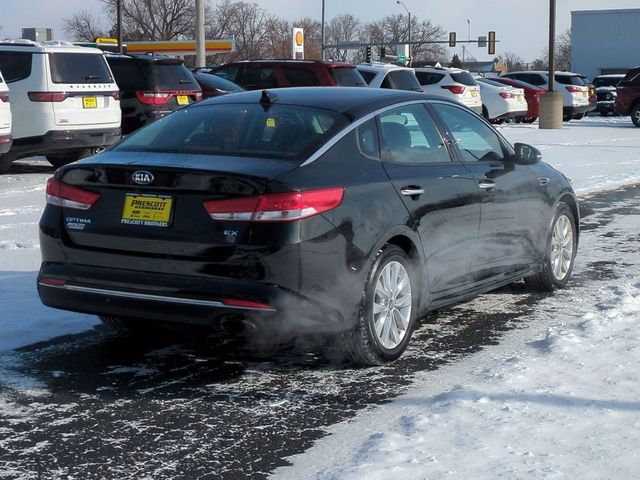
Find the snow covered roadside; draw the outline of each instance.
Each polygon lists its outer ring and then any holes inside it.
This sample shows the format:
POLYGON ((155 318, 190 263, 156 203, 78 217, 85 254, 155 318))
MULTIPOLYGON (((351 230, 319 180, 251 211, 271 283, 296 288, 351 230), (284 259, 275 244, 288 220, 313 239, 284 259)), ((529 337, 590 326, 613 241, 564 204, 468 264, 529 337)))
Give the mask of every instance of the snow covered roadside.
MULTIPOLYGON (((616 281, 596 281, 588 289, 574 288, 545 298, 527 322, 528 327, 505 335, 499 345, 487 348, 461 362, 419 375, 411 390, 386 405, 361 414, 352 421, 329 428, 329 435, 303 454, 290 458, 294 466, 279 468, 272 478, 276 480, 371 480, 394 479, 413 480, 466 479, 485 480, 506 479, 638 479, 640 427, 640 344, 637 337, 640 320, 640 262, 625 266, 623 277, 616 281)), ((616 222, 612 227, 618 231, 637 232, 640 227, 640 213, 616 222)), ((595 256, 605 260, 611 254, 596 252, 595 256)))

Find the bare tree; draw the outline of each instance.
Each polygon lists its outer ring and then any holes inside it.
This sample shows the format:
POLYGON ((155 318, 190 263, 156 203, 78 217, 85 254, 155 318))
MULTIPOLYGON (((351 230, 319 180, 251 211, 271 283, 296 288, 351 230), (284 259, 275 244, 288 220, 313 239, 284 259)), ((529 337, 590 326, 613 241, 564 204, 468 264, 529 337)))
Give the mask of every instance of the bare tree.
POLYGON ((63 28, 67 36, 71 39, 77 41, 84 41, 91 42, 97 37, 102 37, 107 36, 107 32, 100 19, 91 12, 87 10, 80 10, 79 12, 75 13, 70 17, 63 20, 63 28))
MULTIPOLYGON (((566 31, 556 37, 555 44, 555 67, 556 71, 571 71, 571 30, 567 29, 566 31)), ((548 66, 549 49, 546 46, 543 52, 544 64, 548 66)))
POLYGON ((523 70, 525 62, 521 57, 516 54, 512 52, 505 52, 503 58, 502 58, 509 72, 510 71, 514 71, 523 70))
MULTIPOLYGON (((353 14, 341 14, 331 19, 326 28, 325 33, 326 43, 330 45, 343 44, 347 43, 358 42, 360 37, 361 23, 353 14)), ((333 48, 325 50, 328 57, 343 61, 350 60, 354 53, 348 49, 340 48, 333 48)))

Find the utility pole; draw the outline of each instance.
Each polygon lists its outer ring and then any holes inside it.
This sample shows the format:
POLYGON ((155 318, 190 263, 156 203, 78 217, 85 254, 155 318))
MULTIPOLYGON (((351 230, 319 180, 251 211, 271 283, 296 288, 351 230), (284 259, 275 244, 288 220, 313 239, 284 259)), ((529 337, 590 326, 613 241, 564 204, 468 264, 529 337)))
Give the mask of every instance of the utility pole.
POLYGON ((549 36, 549 66, 549 73, 548 92, 554 92, 555 70, 555 35, 556 13, 556 0, 550 0, 550 13, 549 36))
POLYGON ((322 0, 322 4, 321 25, 321 58, 324 62, 325 58, 325 0, 322 0))
POLYGON ((205 9, 204 0, 196 0, 196 16, 195 14, 196 22, 196 67, 198 68, 206 66, 205 46, 205 9))
POLYGON ((117 30, 118 50, 121 55, 123 52, 123 46, 122 23, 121 0, 117 0, 116 10, 117 20, 117 27, 116 25, 117 30))

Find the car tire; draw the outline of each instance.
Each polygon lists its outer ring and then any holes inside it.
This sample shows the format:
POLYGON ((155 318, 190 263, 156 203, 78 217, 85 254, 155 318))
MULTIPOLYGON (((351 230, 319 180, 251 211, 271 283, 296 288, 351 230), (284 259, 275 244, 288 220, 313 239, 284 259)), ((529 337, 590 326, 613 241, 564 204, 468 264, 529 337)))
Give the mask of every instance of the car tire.
POLYGON ((572 118, 576 120, 580 120, 584 118, 587 115, 584 113, 580 114, 578 114, 573 116, 572 118))
POLYGON ((483 105, 482 108, 482 114, 483 118, 484 118, 488 121, 490 120, 487 108, 483 105))
POLYGON ((603 118, 604 117, 608 116, 610 112, 606 111, 601 111, 600 114, 603 118))
POLYGON ((2 156, 1 154, 0 156, 0 173, 4 173, 8 171, 11 167, 14 160, 14 158, 7 155, 2 156))
POLYGON ((417 313, 417 293, 414 269, 408 255, 400 248, 393 245, 387 245, 379 253, 373 265, 365 286, 363 298, 355 327, 340 337, 343 349, 352 363, 364 366, 380 365, 398 359, 408 346, 417 313))
POLYGON ((537 117, 533 117, 531 118, 527 118, 523 119, 523 122, 529 124, 534 123, 537 119, 537 117))
POLYGON ((577 227, 575 218, 572 211, 566 203, 560 202, 556 210, 551 228, 547 235, 545 249, 544 262, 541 271, 524 279, 528 288, 534 291, 545 292, 550 292, 558 288, 563 288, 568 282, 571 276, 577 249, 577 227))
POLYGON ((630 112, 632 122, 636 127, 640 127, 640 103, 636 103, 632 108, 630 112))

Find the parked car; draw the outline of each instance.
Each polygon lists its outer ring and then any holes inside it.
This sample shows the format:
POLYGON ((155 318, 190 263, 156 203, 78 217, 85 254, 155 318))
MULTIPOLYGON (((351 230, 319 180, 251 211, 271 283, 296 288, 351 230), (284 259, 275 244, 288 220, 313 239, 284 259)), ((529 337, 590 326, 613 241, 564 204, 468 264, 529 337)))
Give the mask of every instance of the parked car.
POLYGON ((540 151, 523 143, 512 146, 483 119, 458 104, 414 92, 351 88, 293 88, 226 95, 194 104, 146 126, 105 153, 58 169, 47 184, 47 204, 40 223, 41 268, 37 280, 39 296, 47 306, 99 315, 106 324, 121 330, 150 334, 163 323, 208 325, 227 329, 247 324, 262 334, 299 335, 306 332, 334 335, 338 343, 356 363, 371 365, 396 360, 406 348, 417 318, 422 314, 522 279, 533 289, 550 291, 568 284, 577 250, 579 217, 576 198, 567 177, 540 160, 540 151))
POLYGON ((433 67, 419 67, 415 69, 415 73, 424 92, 432 95, 454 101, 464 105, 480 115, 483 114, 481 94, 480 89, 476 81, 468 71, 455 68, 433 67))
POLYGON ((614 109, 615 112, 622 115, 631 115, 631 120, 636 127, 640 127, 640 67, 636 67, 629 70, 625 76, 620 82, 616 88, 617 95, 615 100, 614 109))
POLYGON ((358 64, 357 68, 369 87, 376 88, 394 89, 423 92, 412 68, 403 67, 387 63, 376 62, 358 64))
POLYGON ((367 86, 353 63, 335 62, 312 60, 252 60, 229 63, 213 69, 212 73, 235 83, 248 90, 285 87, 320 86, 354 86, 358 87, 367 86))
POLYGON ((75 46, 69 43, 55 41, 38 43, 27 40, 0 41, 0 68, 11 91, 11 106, 13 117, 13 144, 9 153, 5 155, 0 166, 0 171, 8 169, 13 160, 33 155, 44 155, 52 165, 59 166, 91 154, 120 140, 120 120, 119 92, 110 70, 100 50, 75 46))
POLYGON ((245 89, 236 84, 217 75, 212 73, 212 69, 206 68, 200 68, 193 71, 193 75, 200 86, 202 90, 203 97, 208 98, 231 93, 235 93, 245 91, 245 89))
POLYGON ((12 144, 12 115, 10 105, 10 100, 9 89, 3 78, 1 71, 0 74, 0 169, 3 162, 3 155, 7 153, 10 149, 12 144))
POLYGON ((190 71, 185 67, 183 59, 157 54, 149 53, 136 55, 106 54, 105 56, 112 70, 120 90, 120 100, 123 134, 129 134, 146 124, 159 118, 181 107, 202 99, 202 90, 190 71))
POLYGON ((544 93, 544 89, 536 87, 525 82, 500 76, 501 77, 492 77, 490 80, 514 87, 523 89, 528 110, 522 121, 526 123, 533 123, 539 116, 540 95, 544 93))
MULTIPOLYGON (((592 105, 589 100, 589 89, 579 74, 571 72, 555 72, 554 90, 563 94, 563 118, 566 122, 572 119, 582 119, 587 113, 595 108, 595 104, 592 105)), ((548 89, 548 73, 543 71, 515 71, 501 74, 505 77, 519 80, 544 89, 548 89)))
POLYGON ((593 84, 596 89, 597 103, 596 111, 600 113, 602 116, 606 116, 610 113, 614 113, 614 108, 615 100, 617 95, 616 91, 616 87, 625 75, 623 74, 609 74, 596 76, 593 81, 593 84))
POLYGON ((483 116, 493 123, 502 123, 506 120, 513 119, 520 121, 524 118, 527 113, 528 107, 524 95, 524 89, 513 87, 496 82, 489 79, 480 78, 477 79, 481 94, 483 106, 483 116))

